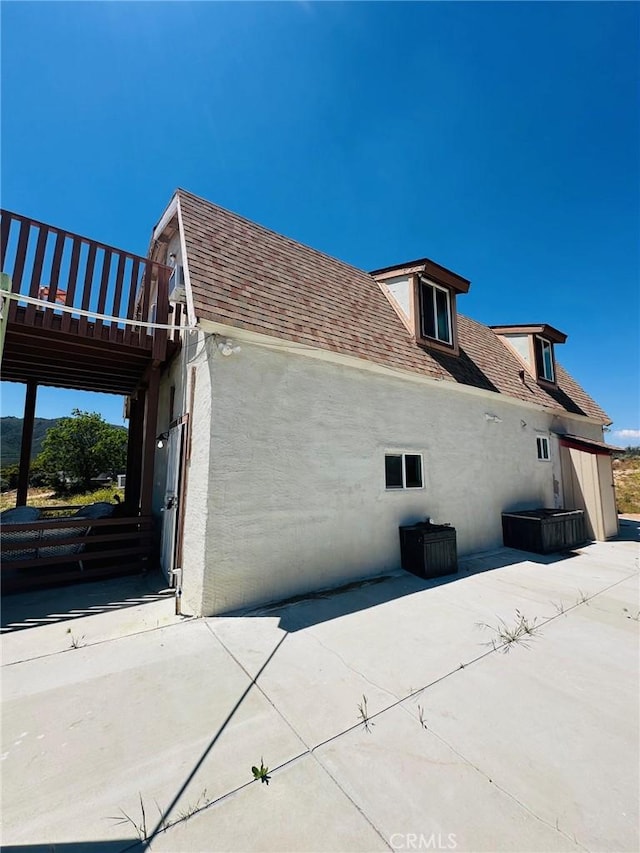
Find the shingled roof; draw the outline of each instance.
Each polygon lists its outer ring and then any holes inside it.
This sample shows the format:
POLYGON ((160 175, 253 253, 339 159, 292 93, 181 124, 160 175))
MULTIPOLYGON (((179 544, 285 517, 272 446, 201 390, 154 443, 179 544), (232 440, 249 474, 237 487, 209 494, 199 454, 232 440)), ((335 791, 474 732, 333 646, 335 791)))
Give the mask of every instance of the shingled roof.
POLYGON ((178 190, 187 254, 187 261, 196 317, 351 356, 389 367, 485 389, 549 408, 584 415, 609 423, 609 418, 561 366, 557 364, 557 389, 545 390, 532 379, 520 380, 521 364, 490 328, 458 314, 459 357, 439 353, 422 348, 410 335, 372 275, 276 233, 183 190, 178 190))

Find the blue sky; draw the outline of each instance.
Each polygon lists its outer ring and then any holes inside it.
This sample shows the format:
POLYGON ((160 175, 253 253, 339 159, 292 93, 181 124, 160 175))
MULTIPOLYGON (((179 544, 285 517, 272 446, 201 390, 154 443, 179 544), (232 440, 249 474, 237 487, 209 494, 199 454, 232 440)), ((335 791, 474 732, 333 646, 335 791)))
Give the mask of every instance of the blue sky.
MULTIPOLYGON (((178 185, 291 237, 368 270, 425 255, 472 280, 471 291, 460 300, 460 311, 486 324, 548 322, 569 334, 557 357, 612 416, 615 429, 638 432, 610 437, 623 444, 640 442, 638 386, 640 189, 638 81, 640 5, 632 3, 154 3, 2 3, 2 204, 9 208, 144 255, 151 230, 178 185)), ((121 422, 121 400, 41 391, 38 416, 66 415, 75 406, 102 411, 110 421, 121 422)), ((21 415, 22 388, 3 383, 2 414, 21 415)))

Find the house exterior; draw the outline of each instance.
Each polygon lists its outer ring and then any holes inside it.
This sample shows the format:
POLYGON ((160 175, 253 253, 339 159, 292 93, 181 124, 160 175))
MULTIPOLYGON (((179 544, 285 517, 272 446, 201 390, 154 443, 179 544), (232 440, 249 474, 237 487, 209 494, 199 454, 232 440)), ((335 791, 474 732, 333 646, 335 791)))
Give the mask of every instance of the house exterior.
POLYGON ((181 569, 184 611, 207 616, 247 608, 393 570, 400 565, 398 526, 427 518, 456 527, 459 554, 488 550, 502 544, 501 512, 543 506, 585 509, 591 537, 603 539, 618 532, 609 450, 602 437, 609 418, 561 366, 556 353, 567 337, 545 323, 487 328, 460 313, 470 282, 426 258, 366 273, 284 237, 179 189, 153 232, 150 259, 174 267, 169 297, 187 318, 180 351, 163 371, 160 390, 153 505, 162 523, 162 560, 166 571, 181 569))

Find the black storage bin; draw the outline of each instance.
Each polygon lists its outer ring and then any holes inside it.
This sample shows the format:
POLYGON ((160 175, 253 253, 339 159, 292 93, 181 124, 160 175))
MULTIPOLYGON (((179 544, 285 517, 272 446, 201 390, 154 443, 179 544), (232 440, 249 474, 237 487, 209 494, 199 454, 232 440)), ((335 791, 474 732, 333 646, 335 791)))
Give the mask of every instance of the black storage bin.
POLYGON ((583 510, 570 510, 539 508, 539 509, 508 513, 502 513, 503 542, 505 546, 542 554, 568 550, 584 543, 587 537, 583 510))
POLYGON ((457 573, 458 569, 456 539, 456 532, 454 528, 448 525, 439 525, 425 522, 399 528, 400 538, 402 568, 409 572, 423 578, 434 578, 457 573))

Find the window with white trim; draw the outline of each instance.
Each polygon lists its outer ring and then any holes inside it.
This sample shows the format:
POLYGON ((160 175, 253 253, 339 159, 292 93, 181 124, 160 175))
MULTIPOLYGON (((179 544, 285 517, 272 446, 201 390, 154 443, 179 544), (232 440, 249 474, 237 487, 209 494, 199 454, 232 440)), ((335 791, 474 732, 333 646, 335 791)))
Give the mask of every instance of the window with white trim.
POLYGON ((451 298, 449 290, 433 283, 421 277, 420 281, 421 331, 423 337, 432 339, 439 342, 452 345, 453 341, 451 309, 451 298))
POLYGON ((546 380, 550 382, 555 382, 553 348, 550 341, 537 335, 534 342, 535 346, 536 367, 538 377, 546 380))
POLYGON ((385 454, 385 488, 389 490, 404 489, 416 489, 423 488, 423 467, 421 454, 397 453, 385 454))
POLYGON ((539 436, 536 438, 537 448, 537 459, 541 461, 550 461, 550 454, 549 441, 548 437, 543 436, 539 436))

